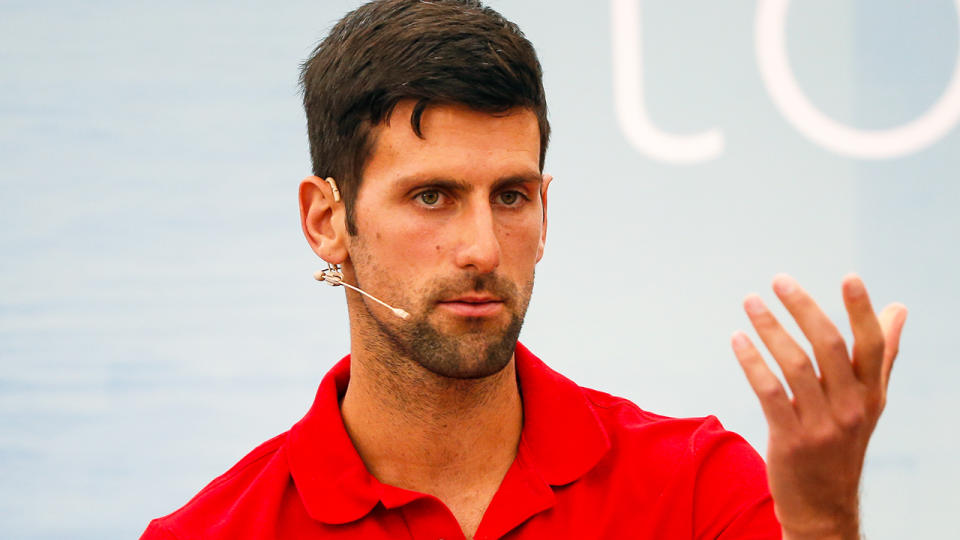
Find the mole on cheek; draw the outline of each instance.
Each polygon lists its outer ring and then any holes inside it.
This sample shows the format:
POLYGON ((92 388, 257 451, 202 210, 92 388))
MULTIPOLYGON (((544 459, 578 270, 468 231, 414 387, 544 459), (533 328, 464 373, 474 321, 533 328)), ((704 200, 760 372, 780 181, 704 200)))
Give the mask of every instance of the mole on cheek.
POLYGON ((440 251, 441 248, 440 245, 436 245, 435 247, 436 251, 440 251))

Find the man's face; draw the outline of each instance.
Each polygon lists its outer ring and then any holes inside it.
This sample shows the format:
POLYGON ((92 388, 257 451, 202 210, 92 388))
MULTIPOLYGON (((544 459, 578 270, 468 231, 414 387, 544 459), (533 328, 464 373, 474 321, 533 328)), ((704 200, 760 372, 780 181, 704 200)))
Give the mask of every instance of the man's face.
POLYGON ((377 327, 383 343, 434 373, 451 378, 481 378, 497 372, 509 363, 532 290, 535 265, 541 257, 546 230, 546 191, 550 180, 539 173, 539 127, 533 111, 518 108, 502 114, 490 114, 455 105, 430 105, 423 113, 421 125, 424 138, 417 137, 409 123, 414 101, 402 101, 386 123, 374 132, 375 142, 354 207, 358 234, 348 240, 349 261, 361 288, 412 314, 408 320, 401 320, 365 299, 360 315, 377 327))

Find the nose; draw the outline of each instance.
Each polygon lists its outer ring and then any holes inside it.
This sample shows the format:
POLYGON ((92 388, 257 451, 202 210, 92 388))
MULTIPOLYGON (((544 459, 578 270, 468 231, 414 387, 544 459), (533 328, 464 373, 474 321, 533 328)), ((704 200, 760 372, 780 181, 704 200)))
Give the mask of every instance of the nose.
POLYGON ((471 269, 481 274, 489 273, 496 269, 500 262, 500 246, 496 231, 496 225, 493 214, 493 210, 485 200, 483 204, 473 204, 463 215, 457 226, 460 231, 459 240, 459 247, 456 254, 456 263, 459 268, 471 269))

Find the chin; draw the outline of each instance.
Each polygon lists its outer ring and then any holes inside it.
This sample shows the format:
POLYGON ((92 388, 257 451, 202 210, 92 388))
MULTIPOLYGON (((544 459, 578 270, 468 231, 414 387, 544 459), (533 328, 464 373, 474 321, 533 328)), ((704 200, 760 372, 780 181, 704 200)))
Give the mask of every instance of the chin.
POLYGON ((428 371, 443 377, 455 379, 480 379, 494 375, 502 371, 509 363, 513 356, 522 323, 521 317, 513 316, 506 328, 493 332, 476 332, 471 334, 454 336, 443 334, 425 323, 417 325, 410 334, 408 353, 411 359, 428 371))

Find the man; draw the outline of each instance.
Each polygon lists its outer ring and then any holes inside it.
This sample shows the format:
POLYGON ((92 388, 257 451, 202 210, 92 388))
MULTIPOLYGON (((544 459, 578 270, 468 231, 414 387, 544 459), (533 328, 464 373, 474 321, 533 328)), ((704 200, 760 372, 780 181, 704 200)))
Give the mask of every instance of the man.
POLYGON ((773 287, 812 345, 821 375, 755 295, 744 302, 749 318, 783 370, 792 400, 743 333, 734 334, 733 347, 771 425, 767 466, 741 438, 722 429, 716 419, 673 419, 650 414, 625 400, 580 387, 552 371, 517 341, 546 239, 549 176, 542 172, 549 132, 539 63, 532 47, 516 26, 474 0, 377 0, 343 17, 304 65, 302 75, 314 173, 299 186, 302 223, 308 243, 326 263, 343 266, 320 277, 365 291, 347 290, 352 350, 322 381, 313 408, 290 431, 262 444, 178 511, 150 523, 145 538, 780 538, 858 538, 857 489, 867 442, 882 409, 887 381, 905 316, 904 307, 893 305, 876 318, 859 278, 846 277, 843 291, 855 339, 851 357, 837 329, 789 276, 777 276, 773 287))

